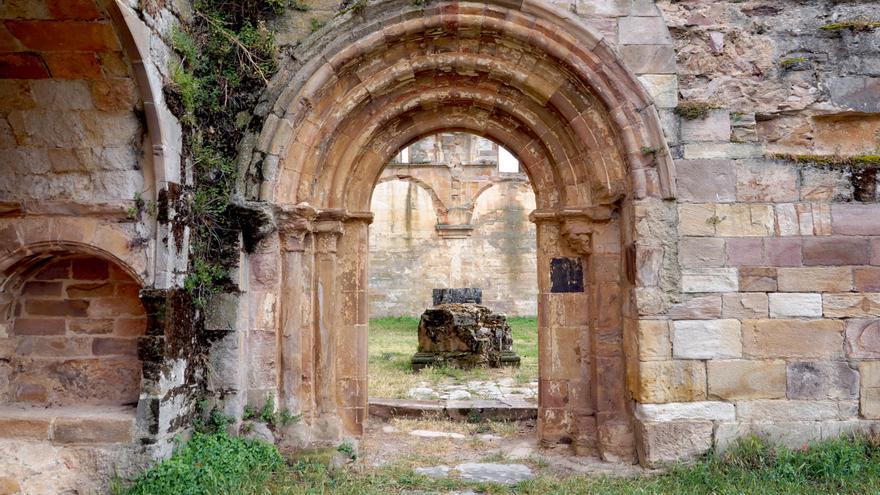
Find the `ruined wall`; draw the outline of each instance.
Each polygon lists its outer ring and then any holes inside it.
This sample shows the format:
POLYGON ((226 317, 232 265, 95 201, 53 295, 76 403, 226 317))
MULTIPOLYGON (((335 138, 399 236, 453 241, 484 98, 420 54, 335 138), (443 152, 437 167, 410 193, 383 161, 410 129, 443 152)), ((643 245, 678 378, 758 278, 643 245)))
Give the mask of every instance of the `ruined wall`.
POLYGON ((659 207, 643 212, 640 233, 676 237, 676 243, 643 250, 638 257, 639 277, 650 282, 638 291, 638 349, 638 376, 630 376, 630 390, 637 401, 644 460, 660 461, 706 450, 713 444, 722 450, 736 437, 755 432, 792 446, 878 425, 877 372, 880 344, 880 308, 878 304, 880 213, 876 185, 877 155, 880 145, 878 122, 880 35, 877 30, 840 27, 876 15, 877 2, 702 2, 659 2, 676 45, 680 112, 667 120, 666 136, 675 154, 678 191, 675 211, 659 207))
POLYGON ((432 288, 474 287, 483 288, 483 302, 495 311, 514 316, 537 315, 537 282, 535 242, 535 228, 527 216, 535 209, 534 193, 526 177, 518 172, 519 164, 512 155, 500 153, 498 144, 466 133, 444 133, 423 139, 404 149, 394 162, 387 165, 373 193, 371 207, 374 217, 370 230, 370 316, 417 316, 432 305, 432 288), (501 172, 499 167, 505 167, 510 172, 501 172))

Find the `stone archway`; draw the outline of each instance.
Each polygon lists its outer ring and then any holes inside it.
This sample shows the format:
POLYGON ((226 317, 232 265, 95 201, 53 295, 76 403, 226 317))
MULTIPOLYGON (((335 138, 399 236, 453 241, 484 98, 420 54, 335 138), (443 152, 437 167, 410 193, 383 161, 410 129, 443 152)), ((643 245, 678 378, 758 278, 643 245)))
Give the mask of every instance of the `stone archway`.
POLYGON ((281 92, 266 122, 258 148, 263 176, 260 199, 277 204, 282 257, 280 398, 284 406, 303 412, 312 439, 328 441, 361 433, 367 410, 367 247, 370 197, 385 163, 406 144, 438 131, 466 131, 494 140, 518 156, 534 187, 538 208, 531 217, 538 227, 540 385, 539 433, 542 443, 571 443, 578 453, 599 453, 608 458, 634 459, 634 439, 625 387, 624 319, 633 317, 630 296, 635 277, 633 200, 674 195, 672 163, 652 101, 602 37, 567 13, 550 6, 529 1, 521 2, 492 1, 484 3, 445 2, 423 8, 394 0, 368 6, 358 22, 349 16, 327 30, 348 35, 319 38, 298 57, 307 61, 289 81, 278 81, 281 92))

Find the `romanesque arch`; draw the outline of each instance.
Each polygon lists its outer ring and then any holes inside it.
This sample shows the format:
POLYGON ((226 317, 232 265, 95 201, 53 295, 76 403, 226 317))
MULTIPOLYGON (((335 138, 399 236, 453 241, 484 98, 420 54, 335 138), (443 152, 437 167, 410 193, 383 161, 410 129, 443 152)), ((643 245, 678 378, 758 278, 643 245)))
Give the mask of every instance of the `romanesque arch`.
POLYGON ((383 2, 342 18, 297 55, 304 63, 289 80, 276 80, 278 96, 267 119, 257 151, 264 167, 260 198, 278 204, 282 252, 282 402, 304 413, 315 439, 360 434, 367 411, 366 377, 366 250, 370 195, 385 163, 405 145, 437 131, 466 131, 494 140, 515 153, 534 185, 538 208, 531 216, 538 225, 540 369, 539 434, 544 443, 572 443, 577 451, 632 458, 634 443, 625 393, 622 337, 623 305, 632 281, 625 276, 623 247, 633 242, 629 203, 632 199, 673 196, 672 163, 652 101, 603 37, 568 13, 538 2, 453 2, 420 8, 404 2, 383 2))

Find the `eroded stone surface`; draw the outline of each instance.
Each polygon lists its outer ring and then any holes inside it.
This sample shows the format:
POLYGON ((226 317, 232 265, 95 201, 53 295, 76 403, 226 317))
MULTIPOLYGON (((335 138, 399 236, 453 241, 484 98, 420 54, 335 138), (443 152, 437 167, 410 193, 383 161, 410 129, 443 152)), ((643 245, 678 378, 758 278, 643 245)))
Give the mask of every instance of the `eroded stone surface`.
POLYGON ((497 367, 519 365, 519 357, 513 353, 511 332, 504 315, 493 313, 487 307, 476 304, 442 304, 423 312, 418 329, 419 343, 418 352, 413 358, 413 369, 419 369, 426 366, 444 364, 455 367, 470 368, 477 366, 497 367))

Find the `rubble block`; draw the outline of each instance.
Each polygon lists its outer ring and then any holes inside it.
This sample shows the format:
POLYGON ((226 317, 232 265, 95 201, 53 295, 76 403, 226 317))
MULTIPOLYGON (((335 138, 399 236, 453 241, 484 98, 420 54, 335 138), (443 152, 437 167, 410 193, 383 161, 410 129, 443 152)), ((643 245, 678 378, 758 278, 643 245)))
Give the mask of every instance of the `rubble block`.
POLYGON ((456 288, 444 289, 433 289, 432 293, 433 305, 436 306, 443 304, 463 304, 467 303, 482 304, 482 290, 478 288, 456 288))
POLYGON ((446 365, 458 368, 519 366, 521 360, 512 349, 512 334, 505 315, 494 313, 487 307, 472 303, 441 304, 426 310, 421 316, 418 332, 418 352, 412 357, 412 368, 416 370, 435 365, 446 365))

